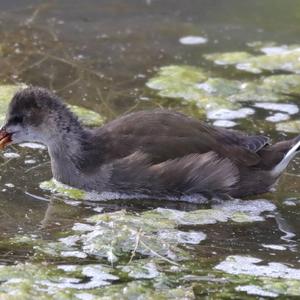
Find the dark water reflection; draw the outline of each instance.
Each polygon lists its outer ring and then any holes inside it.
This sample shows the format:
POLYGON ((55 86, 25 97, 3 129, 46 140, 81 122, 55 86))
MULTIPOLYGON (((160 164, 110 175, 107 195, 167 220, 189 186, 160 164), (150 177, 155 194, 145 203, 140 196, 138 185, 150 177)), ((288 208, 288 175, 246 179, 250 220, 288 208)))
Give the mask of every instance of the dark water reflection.
MULTIPOLYGON (((300 30, 299 2, 295 0, 282 1, 276 0, 258 1, 240 1, 190 0, 186 1, 166 0, 162 1, 150 0, 100 0, 78 1, 73 0, 57 1, 36 1, 12 0, 0 2, 0 82, 5 83, 24 82, 28 84, 39 85, 55 90, 69 102, 91 108, 110 119, 129 111, 162 106, 161 102, 145 88, 145 81, 161 66, 171 64, 185 64, 216 68, 202 58, 203 53, 244 50, 247 41, 272 41, 290 44, 299 42, 300 30), (179 38, 187 35, 200 35, 208 38, 208 43, 200 46, 185 46, 178 43, 179 38)), ((93 213, 94 204, 90 203, 75 206, 53 199, 49 202, 51 195, 43 193, 37 186, 40 182, 51 177, 47 153, 42 150, 16 148, 19 158, 8 161, 0 157, 1 174, 0 186, 0 231, 2 236, 26 233, 53 234, 57 230, 68 229, 75 221, 93 213), (23 162, 29 159, 36 160, 31 166, 23 162), (6 183, 12 183, 15 187, 7 187, 6 183)), ((244 253, 272 259, 272 251, 263 251, 260 244, 285 244, 289 247, 287 251, 276 252, 278 261, 287 262, 299 267, 297 247, 300 236, 299 221, 300 207, 283 205, 283 200, 289 198, 299 199, 300 186, 299 167, 296 161, 279 185, 277 192, 266 197, 277 205, 278 211, 264 222, 247 225, 211 225, 200 227, 210 238, 198 247, 199 257, 221 256, 238 253, 244 253), (284 240, 285 232, 294 233, 284 240)), ((104 211, 116 210, 121 207, 132 210, 156 207, 162 204, 146 203, 140 207, 135 203, 103 203, 104 211)), ((176 103, 166 102, 163 105, 194 114, 198 114, 176 103)), ((185 204, 163 204, 173 208, 191 210, 196 206, 185 204)), ((259 122, 264 116, 258 113, 251 122, 257 132, 260 128, 259 122)), ((238 76, 234 69, 216 71, 234 79, 238 76)), ((278 138, 285 135, 264 128, 267 134, 278 138)))

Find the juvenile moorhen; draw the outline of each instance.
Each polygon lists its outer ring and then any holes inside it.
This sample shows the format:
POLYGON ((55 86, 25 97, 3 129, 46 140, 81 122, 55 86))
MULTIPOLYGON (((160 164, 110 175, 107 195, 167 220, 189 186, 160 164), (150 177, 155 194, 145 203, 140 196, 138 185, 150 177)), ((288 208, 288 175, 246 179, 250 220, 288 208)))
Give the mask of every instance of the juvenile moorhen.
POLYGON ((56 180, 68 185, 89 191, 106 192, 116 192, 128 195, 146 195, 159 199, 170 197, 174 199, 182 199, 187 196, 225 196, 240 197, 267 192, 274 184, 300 148, 300 137, 270 145, 270 139, 261 135, 247 135, 241 132, 214 127, 179 113, 167 110, 141 111, 123 116, 99 128, 91 129, 83 127, 74 115, 56 95, 43 88, 30 87, 16 93, 10 103, 5 124, 0 131, 0 146, 28 141, 42 143, 48 147, 53 175, 56 180))

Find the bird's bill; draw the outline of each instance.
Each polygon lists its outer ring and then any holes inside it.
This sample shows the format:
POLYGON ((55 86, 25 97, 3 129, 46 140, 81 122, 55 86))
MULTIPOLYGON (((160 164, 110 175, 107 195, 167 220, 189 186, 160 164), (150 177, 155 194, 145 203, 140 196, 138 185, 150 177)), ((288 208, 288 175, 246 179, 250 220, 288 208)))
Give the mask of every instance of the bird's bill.
POLYGON ((0 148, 1 150, 5 148, 5 146, 11 142, 12 140, 11 138, 11 134, 6 132, 6 130, 2 128, 1 130, 0 128, 0 148))

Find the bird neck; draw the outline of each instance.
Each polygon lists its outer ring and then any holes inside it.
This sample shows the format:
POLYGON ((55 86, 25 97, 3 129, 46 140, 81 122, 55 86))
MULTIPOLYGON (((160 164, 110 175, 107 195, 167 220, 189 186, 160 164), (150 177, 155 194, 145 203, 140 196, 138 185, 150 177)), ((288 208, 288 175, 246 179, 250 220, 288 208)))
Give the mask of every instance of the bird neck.
POLYGON ((88 135, 86 130, 78 124, 70 124, 66 127, 61 128, 59 133, 47 143, 49 153, 51 161, 51 165, 53 176, 56 180, 60 181, 66 184, 74 185, 73 178, 80 177, 82 172, 82 166, 84 159, 84 145, 87 141, 88 135))

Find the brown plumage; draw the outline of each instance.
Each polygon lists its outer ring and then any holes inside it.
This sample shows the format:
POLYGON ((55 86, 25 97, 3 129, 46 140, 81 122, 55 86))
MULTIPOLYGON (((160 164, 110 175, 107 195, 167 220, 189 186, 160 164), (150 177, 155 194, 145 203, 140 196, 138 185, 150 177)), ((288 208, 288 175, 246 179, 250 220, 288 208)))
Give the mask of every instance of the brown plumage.
POLYGON ((299 138, 270 145, 269 138, 259 135, 252 136, 241 132, 214 127, 179 113, 167 110, 142 111, 123 116, 99 128, 89 129, 82 126, 76 118, 56 96, 45 89, 37 88, 28 88, 16 94, 12 100, 2 132, 5 136, 9 135, 13 142, 34 141, 46 144, 49 151, 54 179, 76 187, 99 192, 117 192, 127 194, 140 194, 159 198, 170 197, 176 199, 191 195, 212 196, 220 196, 227 195, 239 197, 266 192, 274 184, 289 162, 298 151, 299 138))

